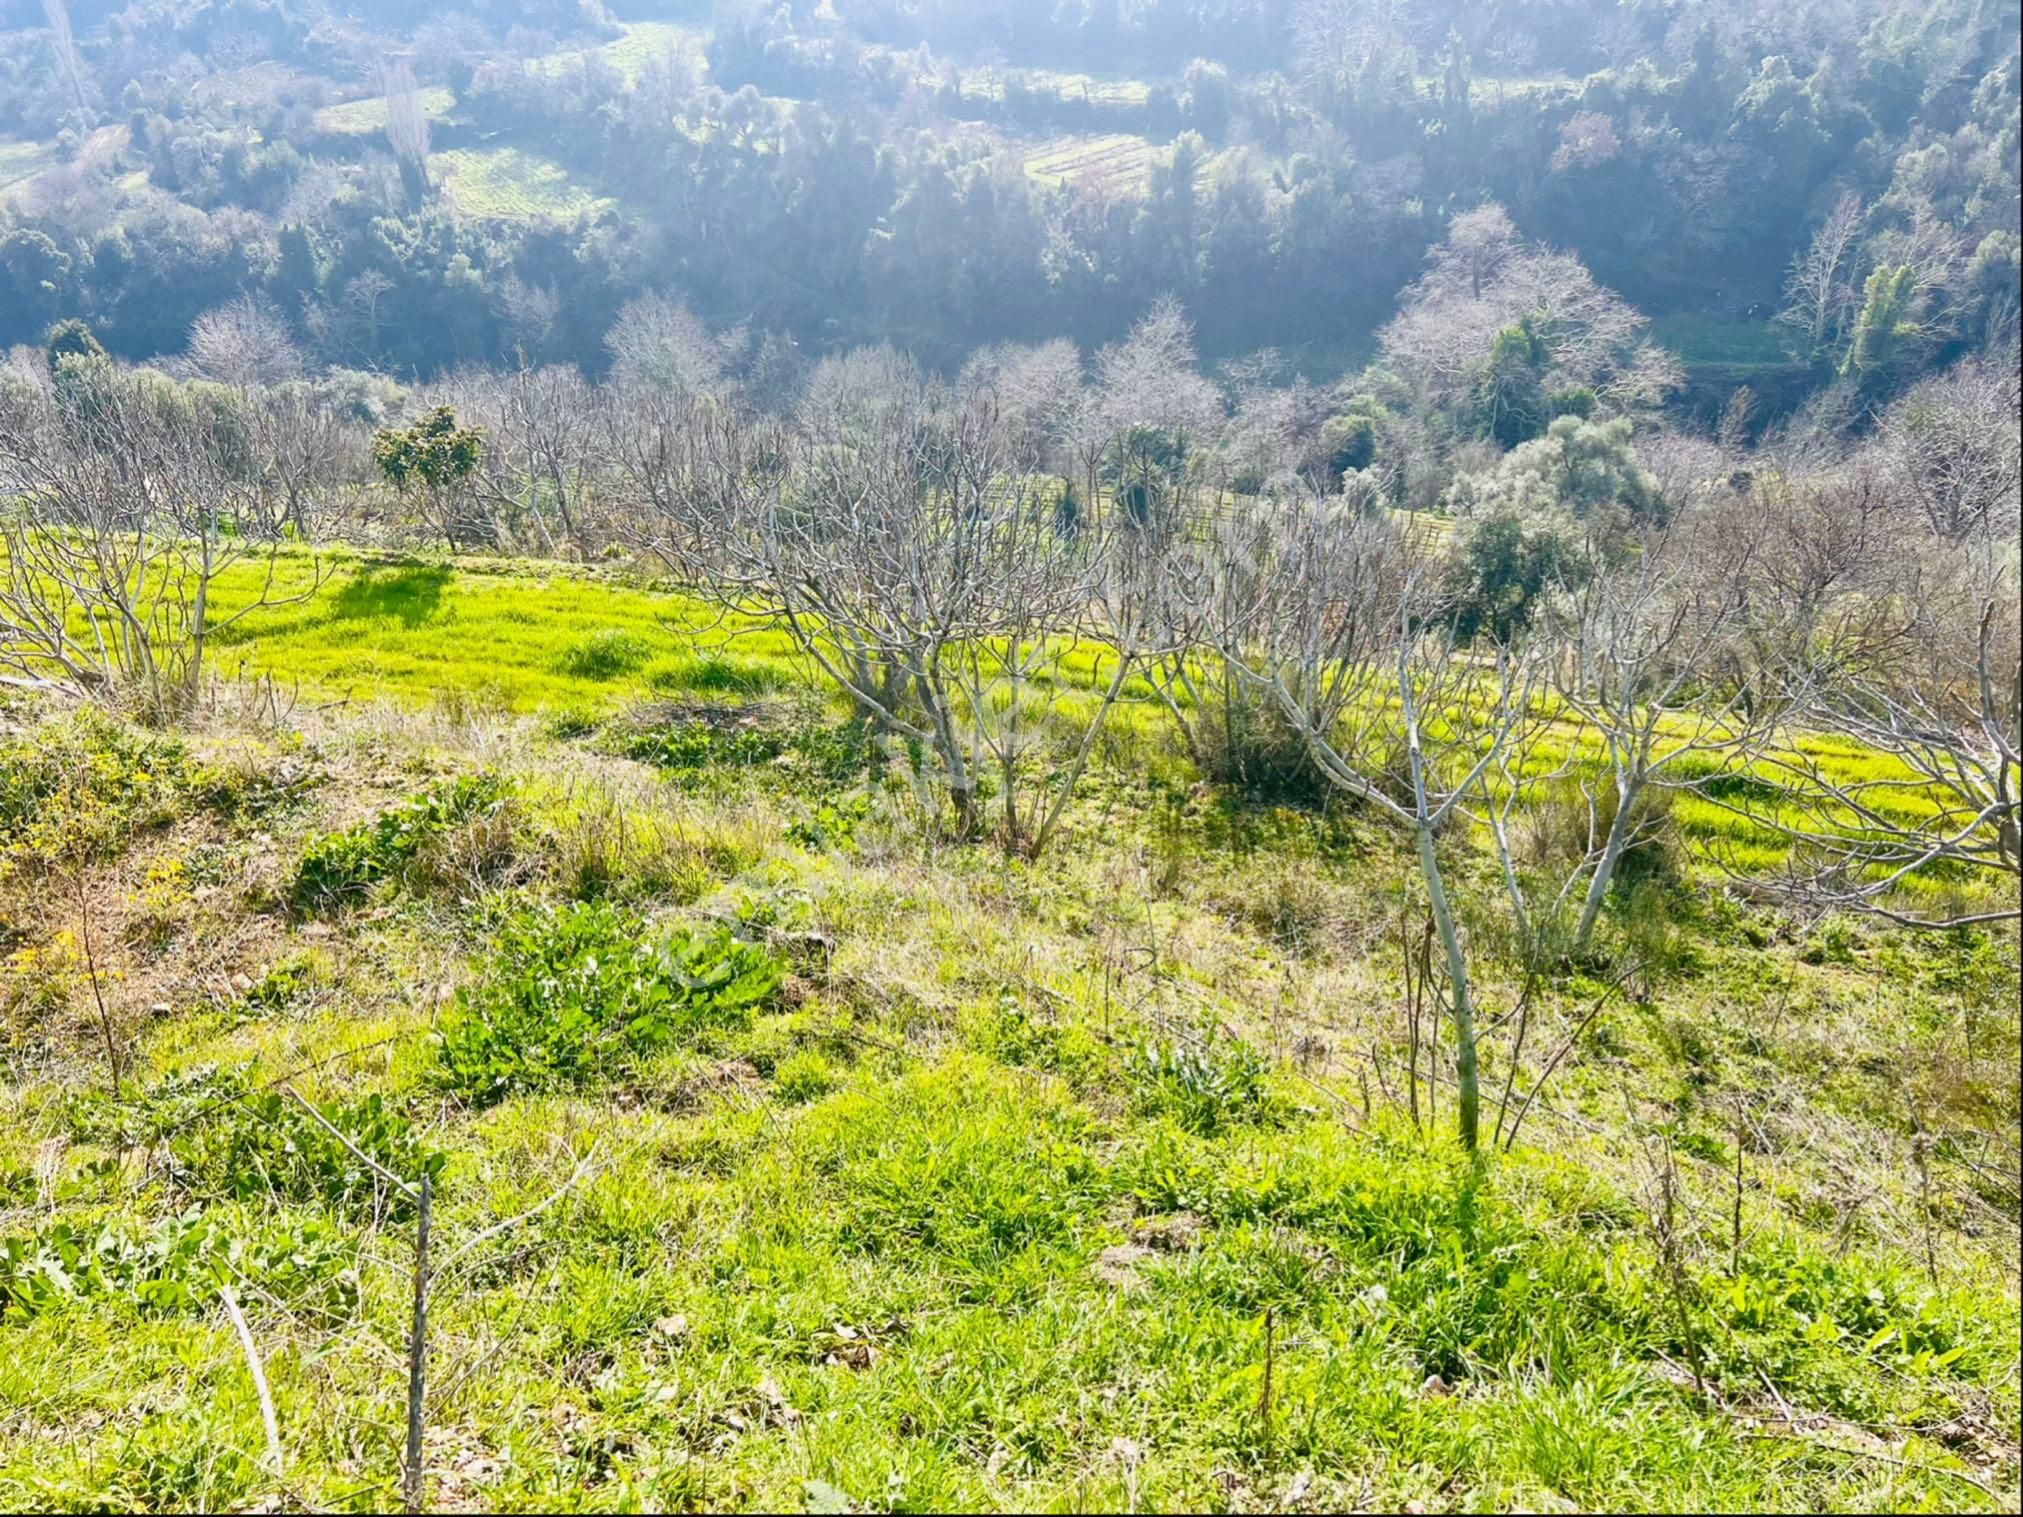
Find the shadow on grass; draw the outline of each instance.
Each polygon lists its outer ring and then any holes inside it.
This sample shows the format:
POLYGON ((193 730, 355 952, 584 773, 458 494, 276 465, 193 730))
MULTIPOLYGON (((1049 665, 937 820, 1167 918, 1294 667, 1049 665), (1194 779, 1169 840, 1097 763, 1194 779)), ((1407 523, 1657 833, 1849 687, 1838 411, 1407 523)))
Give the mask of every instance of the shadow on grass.
POLYGON ((433 616, 453 571, 442 565, 410 565, 392 571, 368 570, 349 581, 331 600, 329 613, 332 620, 393 619, 412 629, 419 626, 433 616))

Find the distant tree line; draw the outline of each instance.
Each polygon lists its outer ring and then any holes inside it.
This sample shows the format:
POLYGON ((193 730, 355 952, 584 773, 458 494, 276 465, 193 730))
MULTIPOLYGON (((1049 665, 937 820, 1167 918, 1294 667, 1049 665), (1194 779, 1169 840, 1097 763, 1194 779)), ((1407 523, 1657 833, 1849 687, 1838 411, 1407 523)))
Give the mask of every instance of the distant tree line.
POLYGON ((990 341, 1114 341, 1163 294, 1183 300, 1213 358, 1275 343, 1308 375, 1336 372, 1393 313, 1393 297, 1469 213, 1494 202, 1524 241, 1562 248, 1645 312, 1761 322, 1782 314, 1785 358, 1754 373, 1761 418, 1852 379, 1861 411, 1968 350, 1998 350, 2016 327, 2019 296, 2016 7, 1954 0, 1935 8, 1874 0, 1839 10, 1542 1, 1493 9, 1314 0, 1087 6, 973 5, 694 6, 697 39, 644 60, 629 79, 592 50, 618 29, 564 5, 476 6, 414 25, 400 7, 70 6, 67 39, 39 13, 0 50, 0 131, 55 144, 59 161, 0 206, 0 343, 37 342, 52 320, 78 316, 119 357, 171 353, 196 316, 241 295, 264 297, 315 361, 415 379, 471 363, 568 362, 595 376, 617 310, 647 289, 669 289, 718 328, 741 326, 812 356, 887 339, 937 368, 990 341), (507 144, 550 157, 612 207, 564 219, 478 220, 447 199, 430 154, 507 144), (1037 138, 1073 131, 1141 134, 1153 144, 1144 177, 1036 178, 1025 169, 1037 138), (317 125, 343 77, 384 98, 385 127, 350 136, 317 125), (1062 73, 1139 75, 1138 87, 1092 93, 1062 73))

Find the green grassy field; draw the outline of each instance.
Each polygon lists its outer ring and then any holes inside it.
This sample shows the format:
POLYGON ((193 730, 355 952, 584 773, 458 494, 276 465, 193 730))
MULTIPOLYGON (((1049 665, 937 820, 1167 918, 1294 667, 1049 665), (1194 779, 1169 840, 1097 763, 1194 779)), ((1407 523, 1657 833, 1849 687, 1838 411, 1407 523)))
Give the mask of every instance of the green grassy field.
MULTIPOLYGON (((292 1089, 399 1175, 432 1174, 435 1243, 425 1447, 431 1509, 2009 1510, 2018 1489, 2016 1206, 2001 1169, 2016 1125, 2014 939, 1783 920, 1689 877, 1618 902, 1607 927, 1645 966, 1613 993, 1583 970, 1531 988, 1521 1046, 1510 1020, 1526 978, 1498 944, 1491 862, 1458 839, 1451 867, 1479 969, 1491 1114, 1567 1048, 1512 1148, 1472 1165, 1449 1144, 1451 1085, 1408 1073, 1400 936, 1417 932, 1408 859, 1369 819, 1245 803, 1152 758, 1153 727, 1127 724, 1042 861, 931 842, 903 752, 883 763, 773 635, 603 570, 333 553, 314 598, 250 615, 216 651, 221 673, 270 675, 299 698, 267 704, 236 680, 182 734, 156 738, 8 693, 0 727, 0 1501, 32 1509, 384 1509, 398 1500, 414 1208, 303 1115, 292 1089), (641 1010, 640 944, 722 942, 757 960, 750 996, 641 1010), (273 1467, 228 1284, 272 1389, 281 1465, 273 1467), (72 834, 93 841, 78 873, 51 869, 47 850, 72 834), (94 987, 127 1063, 113 1097, 94 987), (694 725, 729 701, 744 721, 694 725)), ((244 567, 222 587, 226 612, 252 588, 244 567)))
MULTIPOLYGON (((814 673, 796 658, 786 634, 681 596, 627 583, 605 571, 556 569, 542 573, 510 561, 365 559, 340 551, 315 560, 298 551, 285 555, 278 585, 283 596, 300 593, 320 574, 323 582, 309 601, 255 612, 220 639, 216 657, 227 672, 265 674, 298 684, 320 699, 373 696, 417 705, 449 696, 528 716, 575 712, 606 717, 629 702, 670 694, 701 694, 741 683, 757 688, 815 687, 814 673)), ((1674 800, 1674 818, 1684 838, 1696 848, 1717 847, 1740 864, 1774 865, 1787 845, 1714 801, 1688 794, 1674 800)), ((1836 780, 1909 779, 1908 772, 1852 745, 1806 736, 1798 746, 1836 780)), ((1595 735, 1563 722, 1532 756, 1531 767, 1541 773, 1598 751, 1595 735)), ((1132 740, 1147 742, 1165 721, 1149 687, 1137 681, 1117 723, 1132 740)), ((1092 691, 1102 683, 1104 650, 1091 645, 1067 657, 1061 672, 1092 691)), ((227 577, 219 592, 225 615, 263 581, 250 562, 227 577)), ((1930 812, 1933 802, 1908 794, 1898 803, 1908 816, 1930 812)))
POLYGON ((565 50, 538 60, 536 66, 547 72, 559 72, 590 55, 617 70, 627 88, 634 86, 646 68, 671 53, 700 48, 707 39, 707 30, 672 22, 639 21, 624 24, 624 37, 591 49, 565 50))
POLYGON ((1794 362, 1783 331, 1771 323, 1722 320, 1687 314, 1675 314, 1654 318, 1650 324, 1651 338, 1674 353, 1688 368, 1709 366, 1740 369, 1790 367, 1794 362))
MULTIPOLYGON (((608 715, 621 702, 704 656, 744 662, 774 681, 799 678, 784 637, 736 621, 690 599, 628 585, 597 571, 563 569, 533 573, 511 562, 361 557, 340 551, 313 559, 305 553, 287 554, 277 583, 279 597, 298 595, 323 578, 310 600, 258 611, 234 627, 218 647, 220 666, 294 680, 321 697, 364 696, 420 704, 450 693, 521 715, 580 709, 608 715), (615 637, 626 647, 625 656, 598 660, 584 651, 615 637)), ((262 581, 249 564, 225 579, 220 596, 228 616, 262 581)))
MULTIPOLYGON (((314 119, 315 130, 326 134, 352 136, 367 135, 384 131, 388 122, 385 97, 370 97, 318 109, 314 119)), ((455 107, 454 93, 446 87, 430 87, 416 90, 416 100, 425 117, 432 120, 445 118, 455 107)))
POLYGON ((609 207, 614 202, 590 193, 565 167, 539 155, 504 146, 480 149, 456 149, 429 155, 430 172, 454 205, 464 213, 485 219, 516 220, 543 218, 569 219, 609 207))

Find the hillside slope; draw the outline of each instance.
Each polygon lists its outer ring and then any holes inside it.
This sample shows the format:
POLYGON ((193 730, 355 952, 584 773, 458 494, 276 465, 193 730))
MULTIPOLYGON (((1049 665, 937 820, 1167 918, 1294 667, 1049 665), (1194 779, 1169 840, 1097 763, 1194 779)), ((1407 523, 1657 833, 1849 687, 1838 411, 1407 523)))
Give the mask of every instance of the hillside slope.
MULTIPOLYGON (((399 1497, 416 1203, 399 1185, 430 1177, 433 1266, 424 1451, 434 1509, 1460 1509, 2015 1509, 2018 1477, 2014 939, 1796 923, 1733 899, 1677 852, 1612 914, 1609 960, 1528 996, 1514 1079, 1521 979, 1466 899, 1492 1029, 1484 1088, 1509 1144, 1473 1166, 1449 1146, 1440 1030, 1410 1008, 1406 968, 1422 917, 1390 837, 1356 815, 1250 803, 1203 786, 1140 725, 1121 723, 1061 845, 1036 866, 935 840, 930 805, 771 643, 652 590, 492 563, 347 561, 314 602, 246 623, 245 672, 184 735, 160 738, 11 691, 0 768, 6 1077, 0 1145, 0 1502, 22 1507, 383 1509, 399 1497), (277 1471, 249 1364, 272 1387, 277 1471)), ((1455 872, 1487 903, 1491 864, 1457 842, 1455 872)))

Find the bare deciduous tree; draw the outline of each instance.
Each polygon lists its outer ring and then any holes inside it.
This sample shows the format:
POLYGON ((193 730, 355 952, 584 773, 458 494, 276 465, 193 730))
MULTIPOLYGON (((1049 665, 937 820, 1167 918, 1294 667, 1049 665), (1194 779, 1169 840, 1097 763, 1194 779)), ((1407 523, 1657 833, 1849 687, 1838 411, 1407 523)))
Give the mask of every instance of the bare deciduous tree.
POLYGON ((1800 741, 1766 750, 1758 768, 1777 787, 1772 797, 1724 796, 1716 799, 1792 845, 1785 866, 1774 875, 1727 860, 1728 868, 1762 890, 1807 909, 1856 909, 1911 927, 1944 927, 2023 918, 2023 717, 2023 673, 2019 673, 2018 570, 2013 542, 1958 550, 1941 545, 1922 552, 1900 545, 1890 572, 1821 632, 1817 645, 1782 669, 1804 723, 1867 749, 1853 766, 1800 741))
POLYGON ((297 380, 253 394, 247 406, 249 437, 259 490, 255 498, 259 519, 249 525, 265 540, 288 533, 303 541, 315 541, 333 516, 343 487, 363 474, 369 457, 364 429, 320 382, 297 380))
POLYGON ((1053 478, 1024 467, 1029 427, 1007 424, 993 385, 949 386, 928 380, 889 347, 827 359, 812 378, 797 429, 742 415, 704 396, 663 393, 649 400, 621 453, 638 544, 727 603, 785 629, 805 655, 883 731, 915 743, 930 757, 960 837, 982 831, 981 771, 989 767, 1000 790, 1006 846, 1034 854, 1053 837, 1103 724, 1139 655, 1140 619, 1120 530, 1098 521, 1063 522, 1053 478), (1092 651, 1099 673, 1091 690, 1071 670, 1092 651))
POLYGON ((1446 239, 1430 253, 1427 271, 1402 297, 1400 312, 1379 333, 1386 363, 1425 397, 1444 403, 1467 391, 1487 362, 1498 334, 1528 319, 1549 338, 1551 364, 1556 384, 1587 386, 1622 406, 1646 404, 1677 383, 1676 366, 1642 340, 1645 319, 1613 292, 1598 284, 1576 256, 1522 243, 1503 208, 1490 205, 1456 216, 1446 239))
POLYGON ((279 386, 300 376, 305 364, 282 315, 261 297, 243 296, 199 316, 191 326, 185 360, 191 374, 233 387, 249 395, 256 390, 279 386))
POLYGON ((1625 855, 1654 836, 1664 822, 1654 797, 1745 760, 1761 748, 1781 711, 1731 652, 1741 627, 1752 562, 1750 544, 1730 542, 1712 552, 1707 534, 1732 531, 1736 520, 1694 514, 1642 532, 1639 541, 1605 555, 1584 583, 1567 589, 1548 613, 1553 688, 1562 710, 1600 743, 1595 777, 1578 783, 1585 810, 1585 855, 1567 877, 1555 909, 1586 879, 1566 946, 1576 957, 1588 953, 1605 900, 1625 855))
POLYGON ((91 113, 78 60, 67 0, 43 0, 44 15, 50 29, 52 50, 70 86, 77 110, 89 120, 91 113))
POLYGON ((384 98, 387 141, 397 163, 411 203, 418 205, 432 187, 429 166, 430 128, 428 115, 420 102, 412 69, 404 60, 382 64, 377 73, 377 82, 384 98))
POLYGON ((463 370, 435 387, 435 396, 451 404, 465 423, 482 430, 487 442, 472 478, 472 492, 501 540, 520 541, 551 555, 594 551, 593 537, 608 495, 608 463, 614 426, 630 426, 622 404, 596 391, 573 366, 552 365, 536 368, 523 365, 512 371, 463 370))
POLYGON ((661 293, 647 293, 626 303, 604 342, 612 357, 612 381, 617 388, 629 394, 644 391, 692 391, 714 395, 725 389, 725 369, 743 346, 742 333, 715 335, 686 307, 661 293))
MULTIPOLYGON (((1096 355, 1097 402, 1084 421, 1084 457, 1107 476, 1126 515, 1143 526, 1157 517, 1176 519, 1187 515, 1194 460, 1214 442, 1224 412, 1220 394, 1198 371, 1192 330, 1178 301, 1169 296, 1158 299, 1122 342, 1106 347, 1096 355)), ((1100 481, 1093 471, 1088 482, 1090 502, 1096 499, 1100 481)))
POLYGON ((212 638, 254 610, 314 593, 315 581, 291 594, 281 591, 277 549, 260 545, 244 528, 260 517, 258 481, 236 395, 215 386, 180 386, 148 371, 124 373, 104 359, 65 359, 49 387, 10 385, 0 395, 0 465, 12 482, 15 500, 0 529, 0 660, 31 677, 52 677, 79 691, 129 707, 149 722, 170 721, 194 705, 212 638), (249 559, 258 564, 232 610, 221 613, 214 597, 222 574, 249 559))
POLYGON ((1440 858, 1439 841, 1500 755, 1531 718, 1538 670, 1527 658, 1506 648, 1489 660, 1465 656, 1438 622, 1427 569, 1397 525, 1385 517, 1294 500, 1233 524, 1222 537, 1220 580, 1243 585, 1241 611, 1228 622, 1221 654, 1240 674, 1275 698, 1329 781, 1411 836, 1446 966, 1456 1049, 1458 1128, 1463 1145, 1474 1150, 1479 1136, 1479 1062, 1469 966, 1440 858))
POLYGON ((1966 359, 1941 376, 1921 382, 1885 412, 1876 437, 1881 456, 1895 484, 1931 532, 1950 541, 1979 536, 2015 541, 2023 495, 2023 422, 2019 422, 2019 388, 2016 367, 1966 359))
POLYGON ((1813 236, 1805 251, 1794 259, 1786 281, 1786 306, 1777 319, 1802 334, 1810 353, 1830 348, 1838 339, 1860 300, 1855 258, 1866 214, 1859 196, 1850 192, 1841 196, 1813 236))

